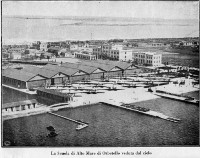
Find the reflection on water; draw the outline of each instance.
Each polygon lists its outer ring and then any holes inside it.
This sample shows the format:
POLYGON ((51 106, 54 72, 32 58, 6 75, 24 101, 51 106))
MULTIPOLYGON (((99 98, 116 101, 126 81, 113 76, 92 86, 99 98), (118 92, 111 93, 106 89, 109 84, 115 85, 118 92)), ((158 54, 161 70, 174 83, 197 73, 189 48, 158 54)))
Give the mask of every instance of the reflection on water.
MULTIPOLYGON (((174 101, 167 99, 159 98, 159 99, 141 102, 134 104, 144 107, 150 108, 150 109, 162 112, 167 115, 181 119, 180 123, 175 123, 168 121, 125 110, 100 104, 70 109, 64 109, 55 113, 71 118, 84 121, 89 123, 89 127, 79 131, 76 131, 77 124, 49 114, 44 114, 33 116, 4 121, 3 126, 3 141, 9 140, 17 146, 125 146, 172 145, 197 145, 199 142, 199 107, 195 105, 182 103, 183 102, 174 101), (46 127, 50 125, 54 127, 59 136, 52 138, 46 137, 48 133, 46 127)), ((193 93, 187 94, 198 98, 198 92, 193 93)))

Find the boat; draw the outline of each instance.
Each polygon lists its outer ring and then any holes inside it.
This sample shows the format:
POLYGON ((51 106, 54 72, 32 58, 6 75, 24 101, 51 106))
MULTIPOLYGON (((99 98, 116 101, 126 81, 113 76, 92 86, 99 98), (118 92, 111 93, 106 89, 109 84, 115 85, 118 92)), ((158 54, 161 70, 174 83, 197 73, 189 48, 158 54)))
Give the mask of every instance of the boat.
POLYGON ((49 126, 45 128, 47 128, 47 130, 51 131, 55 131, 55 130, 53 126, 49 126))
POLYGON ((122 104, 121 106, 131 109, 140 111, 141 112, 146 112, 151 110, 143 107, 141 107, 137 106, 128 104, 122 104))
POLYGON ((77 131, 82 129, 88 127, 88 124, 79 124, 77 128, 76 129, 77 131))
POLYGON ((48 135, 48 137, 56 137, 58 134, 52 131, 52 133, 51 131, 48 135))

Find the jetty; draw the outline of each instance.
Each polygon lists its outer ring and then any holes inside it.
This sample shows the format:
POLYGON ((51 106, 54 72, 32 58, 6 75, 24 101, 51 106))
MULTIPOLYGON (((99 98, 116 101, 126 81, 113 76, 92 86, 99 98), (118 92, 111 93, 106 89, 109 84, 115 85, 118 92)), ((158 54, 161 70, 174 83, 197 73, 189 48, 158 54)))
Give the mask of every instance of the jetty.
POLYGON ((164 92, 165 93, 154 92, 156 93, 152 93, 154 94, 161 97, 165 98, 179 101, 187 103, 196 104, 194 105, 199 105, 199 100, 196 99, 191 97, 178 95, 177 94, 173 94, 164 92))
POLYGON ((62 118, 67 120, 78 124, 78 128, 77 126, 76 130, 80 130, 84 128, 88 127, 88 123, 87 123, 77 120, 72 119, 58 114, 50 112, 46 112, 49 114, 62 118))
MULTIPOLYGON (((149 109, 143 108, 147 110, 141 110, 129 107, 123 106, 125 105, 124 104, 118 105, 109 103, 107 102, 100 102, 104 104, 113 106, 127 110, 133 111, 136 112, 147 115, 159 118, 173 122, 177 123, 178 121, 179 123, 180 119, 164 115, 164 114, 159 112, 153 111, 149 109)), ((126 105, 130 105, 129 104, 125 104, 126 105)))

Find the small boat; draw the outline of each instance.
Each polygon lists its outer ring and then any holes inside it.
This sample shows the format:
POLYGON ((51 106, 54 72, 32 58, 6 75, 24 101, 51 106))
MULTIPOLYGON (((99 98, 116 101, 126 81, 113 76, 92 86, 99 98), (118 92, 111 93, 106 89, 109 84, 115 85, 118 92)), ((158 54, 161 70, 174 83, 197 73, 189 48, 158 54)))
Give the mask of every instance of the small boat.
POLYGON ((48 137, 56 137, 58 134, 54 132, 50 132, 48 135, 48 137))
POLYGON ((78 127, 76 129, 76 130, 80 130, 84 128, 88 127, 88 124, 82 124, 78 125, 78 127))
POLYGON ((55 131, 55 130, 53 126, 49 126, 45 128, 47 128, 47 130, 51 131, 55 131))

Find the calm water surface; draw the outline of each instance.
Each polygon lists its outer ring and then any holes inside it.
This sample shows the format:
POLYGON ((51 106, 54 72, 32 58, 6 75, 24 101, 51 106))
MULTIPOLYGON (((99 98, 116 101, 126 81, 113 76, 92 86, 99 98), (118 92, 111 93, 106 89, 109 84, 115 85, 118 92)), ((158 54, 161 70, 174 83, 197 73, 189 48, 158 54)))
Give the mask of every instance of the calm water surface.
MULTIPOLYGON (((170 116, 179 118, 181 119, 180 123, 175 123, 137 113, 124 110, 106 105, 99 104, 71 109, 65 109, 55 112, 59 114, 70 118, 82 120, 89 123, 89 127, 79 131, 76 131, 77 124, 49 114, 44 114, 8 120, 3 122, 3 141, 9 140, 18 146, 148 146, 171 145, 199 145, 199 107, 192 104, 186 104, 181 102, 160 98, 159 99, 151 100, 134 104, 143 107, 147 107, 153 110, 158 111, 170 116), (56 129, 58 136, 54 138, 50 138, 46 137, 48 133, 45 127, 52 125, 56 129)), ((199 93, 196 92, 186 94, 198 98, 199 93)))

